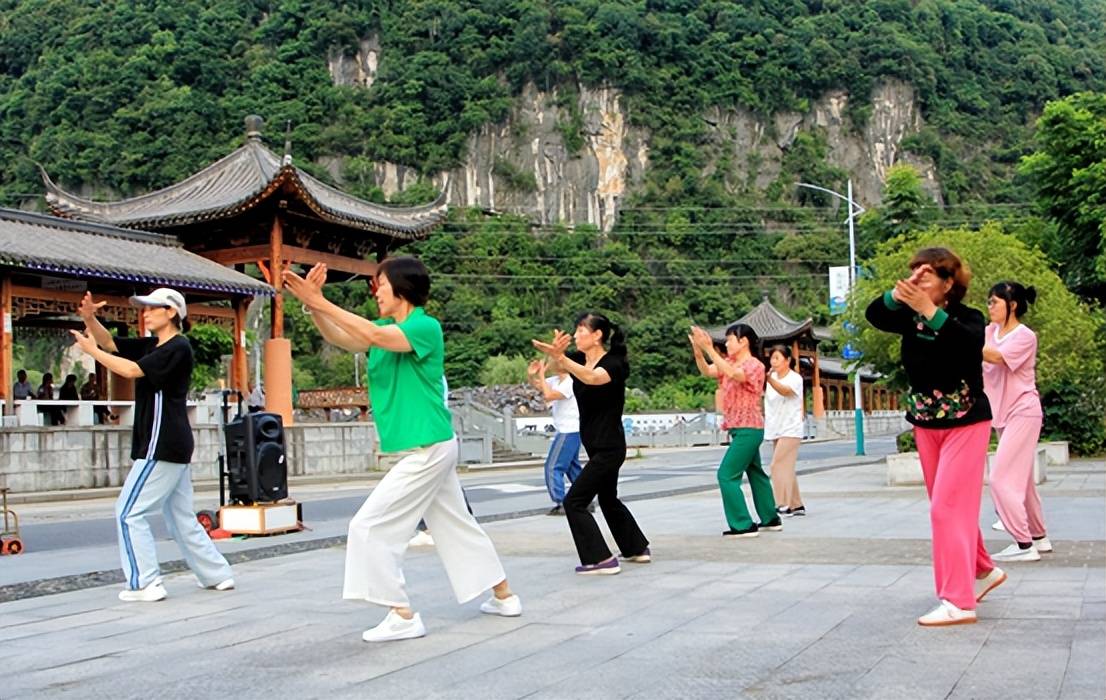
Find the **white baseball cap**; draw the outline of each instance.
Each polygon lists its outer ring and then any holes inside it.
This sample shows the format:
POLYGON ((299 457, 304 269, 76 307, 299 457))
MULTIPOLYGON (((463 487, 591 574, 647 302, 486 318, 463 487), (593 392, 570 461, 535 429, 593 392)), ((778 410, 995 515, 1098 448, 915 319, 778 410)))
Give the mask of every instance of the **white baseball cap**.
POLYGON ((146 295, 130 297, 130 303, 135 306, 158 306, 174 308, 177 312, 179 318, 183 320, 187 315, 187 306, 183 295, 178 291, 168 288, 159 288, 146 295))

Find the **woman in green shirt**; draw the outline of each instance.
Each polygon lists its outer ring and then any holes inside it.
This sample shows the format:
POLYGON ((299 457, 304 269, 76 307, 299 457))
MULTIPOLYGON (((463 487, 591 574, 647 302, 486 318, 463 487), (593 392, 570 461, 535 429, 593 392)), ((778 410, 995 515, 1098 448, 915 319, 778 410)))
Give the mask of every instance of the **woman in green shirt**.
POLYGON ((464 604, 491 588, 494 594, 480 606, 485 613, 507 616, 521 615, 521 601, 510 589, 493 544, 466 507, 456 470, 458 450, 449 411, 444 402, 444 343, 440 322, 425 313, 431 281, 425 266, 412 256, 383 261, 374 280, 374 294, 380 318, 372 322, 332 304, 322 294, 327 266, 318 264, 303 278, 287 270, 283 275, 286 288, 304 304, 326 341, 357 353, 368 350, 368 383, 374 420, 383 452, 411 451, 382 478, 349 525, 343 597, 390 607, 389 613, 379 625, 364 632, 364 641, 388 641, 425 636, 426 632, 420 616, 412 610, 405 590, 402 563, 410 536, 421 518, 427 522, 458 601, 464 604))

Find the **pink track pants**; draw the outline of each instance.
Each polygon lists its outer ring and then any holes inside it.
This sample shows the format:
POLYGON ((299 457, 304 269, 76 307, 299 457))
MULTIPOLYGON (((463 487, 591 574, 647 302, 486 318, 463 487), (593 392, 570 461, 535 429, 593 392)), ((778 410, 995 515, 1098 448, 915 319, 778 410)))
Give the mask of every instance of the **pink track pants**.
POLYGON ((934 573, 937 596, 964 610, 975 610, 974 582, 977 576, 988 573, 994 566, 984 544, 979 522, 984 468, 991 427, 989 421, 948 429, 913 428, 930 502, 930 511, 934 573))
POLYGON ((990 485, 992 497, 1000 518, 1009 533, 1016 542, 1029 543, 1035 537, 1043 537, 1046 533, 1041 501, 1034 483, 1033 473, 1037 444, 1042 424, 1041 416, 1015 416, 1010 418, 1004 428, 998 429, 999 441, 990 476, 990 485))

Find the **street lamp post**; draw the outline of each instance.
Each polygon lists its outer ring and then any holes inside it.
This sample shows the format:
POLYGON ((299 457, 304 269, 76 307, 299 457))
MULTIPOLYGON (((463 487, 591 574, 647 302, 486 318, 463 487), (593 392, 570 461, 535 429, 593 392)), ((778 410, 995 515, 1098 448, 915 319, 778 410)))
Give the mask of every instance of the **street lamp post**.
MULTIPOLYGON (((856 248, 854 222, 855 217, 866 210, 853 200, 851 177, 847 182, 847 195, 822 187, 805 183, 798 183, 797 187, 802 187, 822 192, 835 197, 847 203, 849 208, 847 220, 849 240, 849 275, 850 293, 855 287, 857 279, 856 248)), ((860 367, 858 362, 855 375, 854 392, 854 420, 856 440, 856 455, 865 455, 863 428, 863 409, 860 367)))

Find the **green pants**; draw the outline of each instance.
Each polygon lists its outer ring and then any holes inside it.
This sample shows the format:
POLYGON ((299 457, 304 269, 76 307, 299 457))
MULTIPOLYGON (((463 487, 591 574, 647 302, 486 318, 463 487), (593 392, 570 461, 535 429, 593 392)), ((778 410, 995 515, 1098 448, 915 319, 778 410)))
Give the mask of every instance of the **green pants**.
POLYGON ((778 517, 770 479, 762 468, 759 452, 764 433, 763 429, 745 428, 729 429, 731 443, 718 469, 717 476, 727 522, 732 530, 747 530, 753 526, 741 487, 742 475, 747 473, 755 507, 761 524, 769 523, 778 517))

